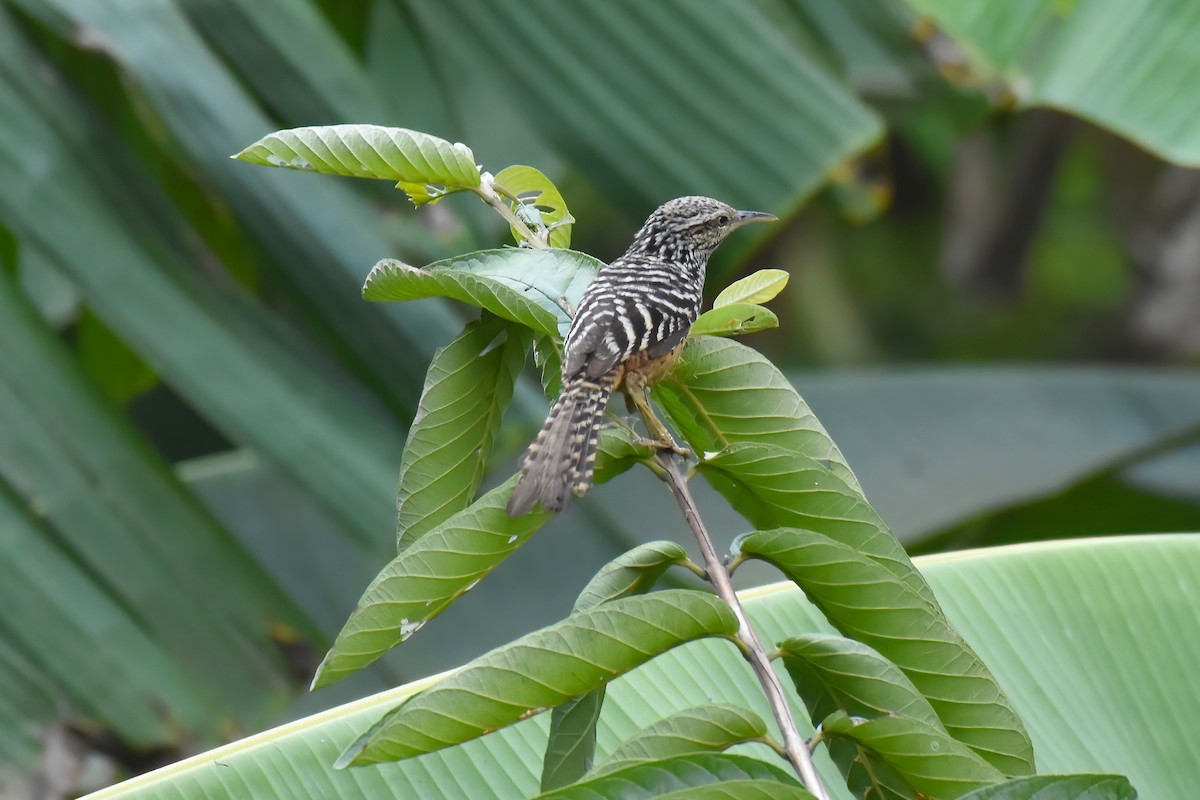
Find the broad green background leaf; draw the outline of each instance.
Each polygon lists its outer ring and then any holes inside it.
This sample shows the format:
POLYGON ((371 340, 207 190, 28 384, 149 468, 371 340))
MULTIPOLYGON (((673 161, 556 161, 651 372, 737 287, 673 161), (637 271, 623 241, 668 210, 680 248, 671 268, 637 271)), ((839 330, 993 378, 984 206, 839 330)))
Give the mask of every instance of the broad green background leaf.
POLYGON ((487 316, 469 324, 455 340, 436 352, 427 374, 420 404, 410 427, 401 461, 398 494, 398 544, 400 551, 457 512, 471 504, 483 480, 486 467, 503 413, 511 398, 515 382, 527 358, 532 338, 525 328, 487 316))
MULTIPOLYGON (((238 216, 253 221, 252 237, 270 257, 263 266, 287 276, 283 284, 317 327, 327 327, 345 342, 357 375, 385 391, 400 408, 416 399, 412 378, 427 366, 430 337, 448 339, 457 327, 445 308, 433 306, 407 311, 404 320, 384 310, 363 308, 355 288, 364 268, 388 250, 385 234, 366 202, 337 180, 316 180, 279 171, 257 169, 229 159, 229 154, 277 128, 191 25, 175 3, 144 7, 92 3, 87 0, 17 0, 17 4, 67 41, 77 41, 82 30, 132 78, 166 130, 172 155, 193 161, 238 216)), ((53 180, 44 175, 40 186, 49 195, 84 176, 102 175, 104 189, 125 201, 131 178, 92 156, 92 144, 82 135, 94 126, 84 118, 60 123, 54 132, 21 130, 22 137, 8 140, 27 169, 29 152, 42 152, 64 174, 53 180), (66 149, 52 145, 66 135, 79 139, 66 149)), ((62 107, 64 93, 18 58, 6 75, 30 85, 30 93, 47 95, 40 103, 58 117, 80 114, 76 107, 62 107)), ((97 251, 100 242, 108 246, 112 233, 87 228, 59 243, 54 233, 41 239, 59 248, 85 238, 94 248, 74 259, 94 267, 112 260, 116 271, 126 254, 97 251)), ((55 210, 39 220, 47 226, 61 219, 89 219, 104 204, 86 195, 67 206, 45 197, 55 210)), ((151 349, 127 330, 128 322, 115 318, 117 311, 95 304, 93 309, 145 357, 151 349)), ((138 201, 149 219, 161 218, 170 204, 159 195, 138 201)), ((24 97, 0 116, 14 121, 30 115, 31 105, 24 97)), ((25 183, 4 182, 17 197, 25 183)), ((122 166, 136 173, 142 171, 131 159, 122 166)), ((129 303, 145 317, 146 305, 129 303)), ((169 380, 159 363, 146 359, 169 380)), ((85 288, 89 281, 73 275, 85 288)), ((29 213, 41 213, 35 203, 29 213)))
POLYGON ((422 132, 367 124, 343 124, 276 131, 265 136, 232 157, 248 163, 342 176, 383 179, 404 183, 433 184, 454 189, 464 189, 480 186, 480 175, 470 149, 461 143, 454 144, 422 132))
POLYGON ((701 315, 691 329, 690 335, 697 336, 702 335, 725 336, 741 335, 778 327, 778 317, 767 308, 751 303, 732 303, 711 309, 701 315))
POLYGON ((766 735, 766 726, 762 719, 748 710, 730 705, 712 704, 687 709, 665 717, 631 736, 609 755, 608 759, 594 770, 595 775, 611 772, 639 762, 649 762, 691 753, 726 750, 735 745, 761 739, 766 735))
MULTIPOLYGON (((537 212, 537 221, 546 228, 554 227, 548 238, 550 246, 558 248, 570 248, 572 225, 568 219, 570 215, 564 197, 545 174, 535 168, 521 165, 513 165, 502 170, 494 176, 494 184, 509 194, 524 200, 531 209, 537 212)), ((514 227, 512 232, 515 240, 520 243, 522 238, 514 227)))
POLYGON ((1137 794, 1124 776, 1108 775, 1067 775, 1063 776, 1035 776, 1015 779, 999 784, 979 789, 963 797, 962 800, 1135 800, 1137 794))
POLYGON ((338 763, 361 765, 412 757, 476 738, 595 689, 652 658, 682 644, 703 637, 735 635, 738 623, 731 609, 713 594, 688 590, 668 590, 660 593, 622 598, 573 615, 556 624, 530 634, 480 657, 436 686, 385 715, 345 751, 338 763))
MULTIPOLYGON (((1191 720, 1200 715, 1200 697, 1180 691, 1200 658, 1200 615, 1193 600, 1200 587, 1200 536, 1133 537, 1027 545, 917 560, 952 620, 991 665, 1026 720, 1044 773, 1115 772, 1127 775, 1143 797, 1185 797, 1200 776, 1190 752, 1191 720)), ((467 745, 403 763, 334 772, 327 765, 384 710, 431 683, 423 682, 366 699, 208 753, 95 794, 93 800, 144 800, 221 791, 235 784, 246 798, 271 798, 282 792, 301 800, 335 797, 402 796, 433 790, 446 795, 514 799, 536 794, 544 736, 545 718, 531 720, 467 745)), ((671 712, 709 701, 745 703, 764 717, 770 713, 740 655, 723 643, 698 643, 670 652, 611 684, 600 732, 600 749, 606 753, 638 729, 671 712)), ((767 641, 778 641, 805 630, 828 630, 820 616, 791 585, 779 584, 745 593, 748 609, 767 641)), ((840 783, 832 763, 820 761, 822 773, 830 787, 840 783)), ((838 800, 849 800, 844 790, 834 790, 838 800)))
MULTIPOLYGON (((127 343, 173 388, 182 393, 230 439, 257 448, 338 515, 347 528, 367 541, 377 541, 378 526, 387 525, 390 512, 371 501, 391 493, 389 474, 401 444, 396 425, 371 404, 358 401, 330 386, 329 376, 349 377, 327 362, 300 354, 304 349, 260 313, 249 312, 244 298, 235 292, 226 297, 169 267, 161 246, 140 242, 138 223, 122 216, 124 187, 145 178, 136 168, 121 179, 105 172, 104 159, 94 159, 83 142, 65 138, 62 133, 86 126, 72 120, 75 109, 54 91, 44 94, 45 114, 23 102, 26 94, 43 90, 33 81, 38 72, 25 67, 21 74, 6 68, 0 75, 0 116, 8 120, 13 135, 0 137, 0 208, 15 232, 36 243, 49 261, 70 277, 91 310, 127 343)), ((410 356, 397 355, 392 372, 410 356)))
POLYGON ((648 763, 637 763, 612 772, 588 778, 577 784, 538 796, 538 800, 607 800, 619 796, 625 800, 644 800, 696 787, 721 783, 728 781, 773 779, 785 785, 795 785, 795 780, 789 773, 774 765, 741 755, 699 753, 678 756, 648 763))
POLYGON ((487 575, 532 536, 551 515, 540 511, 512 519, 503 508, 516 482, 515 476, 407 546, 371 582, 319 667, 313 682, 314 689, 334 682, 374 661, 390 648, 404 641, 487 575))
POLYGON ((481 307, 505 319, 525 325, 540 333, 556 336, 563 336, 570 320, 558 302, 563 298, 575 309, 583 292, 603 265, 591 256, 567 250, 502 249, 476 252, 434 263, 424 268, 417 268, 390 259, 382 261, 371 270, 363 290, 364 299, 376 301, 398 301, 444 296, 481 307))
POLYGON ((1135 4, 1118 0, 1080 0, 1067 4, 1035 0, 959 3, 954 0, 907 0, 910 6, 933 19, 983 67, 993 69, 1012 82, 1022 103, 1063 109, 1114 130, 1173 161, 1194 166, 1200 162, 1200 113, 1189 99, 1195 67, 1193 42, 1200 37, 1200 7, 1188 0, 1152 0, 1135 4))
POLYGON ((713 309, 734 304, 760 304, 768 302, 777 296, 787 284, 789 275, 786 271, 777 269, 762 269, 729 285, 714 298, 713 309))
MULTIPOLYGON (((313 634, 312 625, 266 578, 258 566, 173 478, 164 462, 137 439, 131 427, 85 377, 66 349, 23 300, 9 275, 0 271, 0 418, 19 424, 0 425, 0 486, 6 497, 10 554, 5 563, 20 574, 46 569, 35 592, 14 575, 4 581, 10 592, 6 607, 12 610, 0 626, 17 626, 20 645, 73 701, 99 714, 101 722, 127 731, 116 695, 140 692, 136 684, 123 684, 128 666, 91 670, 77 669, 79 641, 87 641, 93 659, 123 661, 125 656, 100 647, 103 631, 110 627, 158 668, 168 669, 161 681, 143 674, 141 680, 159 687, 130 705, 131 720, 147 713, 157 691, 168 708, 212 738, 227 724, 262 724, 283 702, 289 688, 284 666, 273 657, 272 623, 313 634), (193 599, 212 590, 195 565, 208 563, 231 580, 228 588, 199 607, 193 599), (105 698, 82 697, 75 681, 86 682, 105 698), (61 614, 77 615, 67 635, 61 614)), ((151 742, 144 731, 136 737, 143 746, 151 742)), ((166 740, 168 727, 154 725, 166 740)))
POLYGON ((875 759, 885 764, 916 790, 925 796, 954 800, 974 789, 1003 780, 1003 775, 974 752, 947 734, 940 726, 936 728, 914 719, 900 716, 887 716, 854 724, 844 712, 839 712, 824 721, 822 729, 827 736, 847 739, 860 746, 875 759))
POLYGON ((741 553, 771 562, 798 584, 841 632, 872 647, 897 665, 930 702, 947 731, 1008 776, 1034 773, 1034 752, 1023 723, 984 661, 923 597, 880 565, 846 545, 814 532, 786 528, 750 534, 740 541, 741 553))
POLYGON ((882 127, 874 114, 789 42, 765 13, 725 0, 708 3, 705 14, 693 14, 681 0, 649 5, 631 0, 568 7, 551 0, 534 0, 521 6, 479 5, 468 0, 407 4, 439 60, 454 65, 496 90, 517 84, 520 110, 558 151, 585 170, 589 180, 603 191, 634 198, 640 215, 670 197, 706 193, 738 207, 774 211, 792 208, 819 185, 835 165, 879 139, 882 127), (710 46, 712 41, 755 41, 756 47, 727 50, 710 46), (730 98, 733 107, 721 112, 708 101, 714 93, 730 98), (499 40, 495 31, 512 32, 499 40))

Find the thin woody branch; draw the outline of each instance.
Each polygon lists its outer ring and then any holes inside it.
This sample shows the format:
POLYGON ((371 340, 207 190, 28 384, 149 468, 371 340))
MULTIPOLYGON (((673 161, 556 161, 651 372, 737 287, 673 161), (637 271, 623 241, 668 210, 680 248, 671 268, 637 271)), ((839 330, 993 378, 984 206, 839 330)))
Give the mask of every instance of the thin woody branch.
POLYGON ((783 752, 809 791, 819 800, 829 800, 829 796, 817 773, 809 750, 797 727, 781 683, 771 666, 770 660, 750 622, 733 588, 729 574, 717 553, 699 514, 694 498, 686 481, 680 471, 674 453, 662 450, 657 457, 665 468, 668 485, 699 545, 709 580, 719 597, 731 607, 739 622, 738 638, 744 646, 743 652, 761 684, 783 736, 783 752))

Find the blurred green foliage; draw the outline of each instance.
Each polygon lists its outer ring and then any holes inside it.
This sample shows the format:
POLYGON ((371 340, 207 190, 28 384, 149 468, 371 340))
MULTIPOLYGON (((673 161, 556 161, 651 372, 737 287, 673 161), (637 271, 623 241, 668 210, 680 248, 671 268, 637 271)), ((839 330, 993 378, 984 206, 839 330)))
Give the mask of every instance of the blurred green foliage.
MULTIPOLYGON (((68 680, 43 679, 46 701, 23 707, 0 730, 0 760, 17 760, 22 782, 52 735, 82 742, 82 756, 33 768, 60 775, 93 756, 115 771, 142 768, 277 719, 394 541, 395 474, 429 360, 465 323, 464 310, 430 300, 396 309, 361 302, 360 283, 375 260, 390 255, 416 265, 509 241, 507 228, 473 197, 452 197, 417 211, 387 186, 254 170, 227 157, 275 128, 355 121, 416 128, 469 144, 484 165, 531 164, 552 177, 576 217, 572 246, 606 260, 620 253, 645 213, 672 195, 702 193, 783 216, 785 224, 729 244, 711 266, 710 293, 761 267, 785 267, 793 277, 774 307, 782 326, 750 340, 788 371, 843 450, 881 514, 906 541, 942 548, 1063 535, 1200 529, 1200 381, 1191 370, 1200 358, 1200 183, 1194 53, 1200 10, 1186 0, 956 3, 952 0, 780 0, 586 4, 400 0, 185 0, 113 4, 82 0, 0 1, 0 249, 6 314, 0 348, 0 487, 14 530, 46 544, 12 557, 48 560, 68 596, 91 597, 161 662, 184 664, 171 691, 152 699, 185 728, 148 724, 136 737, 68 680), (217 658, 254 662, 236 680, 188 662, 188 639, 217 658), (203 608, 211 619, 182 622, 158 596, 203 608), (96 552, 148 554, 144 568, 96 552), (1041 369, 988 369, 995 362, 1037 362, 1041 369), (262 693, 254 707, 237 705, 238 692, 262 693)), ((389 661, 336 693, 300 700, 292 715, 447 666, 567 612, 573 587, 627 545, 678 529, 671 509, 634 526, 601 498, 588 498, 565 522, 424 634, 440 647, 389 661), (526 585, 530 568, 561 576, 562 591, 526 585)), ((0 697, 30 697, 30 676, 78 659, 79 640, 24 639, 50 622, 34 607, 0 617, 0 697)), ((526 372, 492 452, 485 487, 502 482, 545 409, 533 373, 526 372)), ((649 508, 662 500, 661 488, 631 474, 604 489, 649 508)), ((745 524, 710 501, 711 527, 728 538, 745 524)), ((128 687, 117 669, 95 686, 128 687)))

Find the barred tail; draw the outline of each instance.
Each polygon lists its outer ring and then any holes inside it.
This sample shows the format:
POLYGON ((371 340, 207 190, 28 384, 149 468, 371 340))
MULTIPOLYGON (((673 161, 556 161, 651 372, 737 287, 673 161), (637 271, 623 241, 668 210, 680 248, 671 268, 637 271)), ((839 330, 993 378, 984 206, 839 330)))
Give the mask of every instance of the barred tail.
POLYGON ((597 442, 603 414, 617 377, 611 373, 594 380, 583 375, 570 378, 566 381, 541 430, 524 457, 521 475, 507 505, 508 515, 515 517, 527 513, 539 502, 544 510, 558 512, 567 508, 573 495, 582 495, 591 488, 597 442))

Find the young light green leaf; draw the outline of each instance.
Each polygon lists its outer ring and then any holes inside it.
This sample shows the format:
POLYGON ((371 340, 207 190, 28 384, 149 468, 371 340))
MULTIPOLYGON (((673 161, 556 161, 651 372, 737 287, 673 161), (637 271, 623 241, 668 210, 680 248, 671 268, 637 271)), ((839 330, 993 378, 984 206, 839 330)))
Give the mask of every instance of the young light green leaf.
POLYGON ((774 782, 782 788, 799 786, 794 777, 775 765, 749 757, 724 753, 694 753, 651 762, 636 764, 582 781, 538 796, 534 800, 611 800, 618 797, 622 800, 649 800, 667 793, 695 791, 698 787, 722 785, 726 782, 750 780, 774 782))
MULTIPOLYGON (((519 214, 523 210, 533 216, 536 225, 548 229, 548 242, 554 248, 568 248, 570 244, 573 219, 560 192, 545 174, 531 166, 515 165, 502 170, 494 176, 494 188, 507 198, 520 200, 519 214)), ((519 242, 523 239, 513 227, 513 236, 519 242)))
MULTIPOLYGON (((575 782, 591 769, 595 751, 596 728, 606 689, 602 687, 553 709, 546 752, 543 764, 541 790, 546 791, 575 782)), ((684 563, 687 559, 686 551, 675 542, 649 542, 634 548, 605 565, 582 591, 572 612, 581 612, 620 598, 649 591, 657 579, 673 564, 684 563)))
MULTIPOLYGON (((701 591, 669 590, 646 595, 619 599, 571 616, 483 655, 431 689, 387 714, 344 752, 337 766, 361 765, 408 758, 470 740, 516 722, 595 689, 648 660, 683 643, 710 636, 732 637, 739 624, 731 609, 717 597, 701 591)), ((436 536, 435 532, 418 541, 415 549, 436 536)))
POLYGON ((761 304, 769 301, 778 295, 788 283, 789 275, 786 271, 777 269, 763 269, 733 283, 720 292, 713 302, 713 310, 735 304, 761 304))
POLYGON ((813 800, 813 795, 801 787, 781 784, 775 781, 746 779, 727 781, 706 786, 683 789, 656 796, 654 800, 813 800))
POLYGON ((898 667, 870 647, 860 642, 838 636, 819 634, 808 634, 786 639, 779 646, 783 662, 797 690, 812 713, 814 724, 839 709, 852 716, 873 717, 897 714, 916 719, 934 728, 942 728, 942 724, 933 708, 898 667))
POLYGON ((963 796, 959 800, 1136 800, 1138 794, 1127 778, 1117 775, 1074 774, 1070 775, 1042 775, 1018 778, 978 789, 963 796))
POLYGON ((797 392, 773 364, 751 348, 729 339, 712 337, 697 337, 688 340, 681 362, 655 389, 655 395, 694 451, 701 454, 718 451, 734 442, 757 442, 777 445, 819 460, 828 460, 832 470, 856 491, 861 488, 838 448, 797 392))
POLYGON ((907 584, 933 607, 937 608, 936 599, 922 576, 916 570, 902 546, 862 495, 824 464, 802 454, 770 444, 754 443, 736 443, 704 458, 697 469, 744 517, 760 530, 781 527, 794 527, 817 531, 847 545, 875 560, 907 584))
POLYGON ((773 312, 762 306, 750 303, 733 303, 714 308, 702 314, 693 325, 690 332, 691 335, 730 336, 741 335, 778 327, 778 318, 773 312))
POLYGON ((677 543, 669 541, 654 541, 641 544, 606 564, 591 580, 579 595, 573 611, 582 611, 619 598, 648 591, 663 573, 671 566, 686 563, 688 559, 686 550, 677 543))
POLYGON ((326 686, 368 665, 392 647, 406 640, 505 560, 548 520, 551 514, 539 511, 512 519, 504 508, 516 480, 515 476, 406 547, 372 581, 320 665, 312 683, 314 689, 326 686))
POLYGON ((524 365, 532 336, 527 329, 485 313, 482 319, 469 323, 453 342, 436 351, 427 373, 421 399, 410 429, 401 461, 398 494, 398 549, 403 550, 418 538, 470 504, 477 493, 502 415, 512 395, 515 380, 524 365))
POLYGON ((502 318, 525 325, 540 333, 559 338, 565 335, 570 319, 563 307, 564 300, 571 308, 576 308, 583 293, 603 264, 591 256, 566 249, 501 249, 480 251, 436 262, 424 268, 417 268, 392 259, 383 259, 369 273, 363 291, 363 298, 373 301, 404 301, 436 296, 444 296, 484 308, 502 318))
POLYGON ((591 770, 595 756, 597 727, 605 695, 605 686, 600 687, 552 709, 550 728, 543 763, 540 790, 546 792, 576 782, 591 770))
POLYGON ((821 731, 825 737, 849 740, 892 770, 921 795, 942 800, 954 800, 975 789, 1003 780, 1004 775, 974 752, 941 730, 911 718, 892 716, 857 722, 843 712, 837 712, 822 722, 821 731))
POLYGON ((690 753, 723 751, 734 745, 763 739, 767 734, 766 724, 758 715, 742 707, 724 704, 714 704, 685 709, 658 720, 626 740, 611 753, 606 761, 595 769, 592 774, 599 775, 625 768, 634 764, 650 762, 690 753))
POLYGON ((232 157, 249 163, 342 176, 381 179, 407 184, 418 194, 427 185, 444 188, 427 191, 427 202, 446 192, 480 186, 480 173, 471 150, 463 144, 455 144, 431 135, 406 129, 363 124, 305 127, 279 131, 269 134, 232 157))
POLYGON ((839 631, 868 645, 897 665, 932 705, 947 731, 1008 776, 1019 776, 1034 773, 1033 747, 1023 724, 986 665, 937 610, 933 609, 918 593, 884 567, 850 547, 816 532, 784 527, 778 530, 752 533, 740 541, 740 553, 772 563, 801 588, 839 631))

